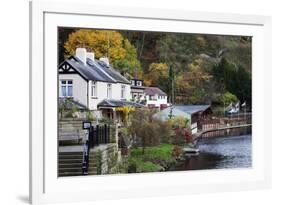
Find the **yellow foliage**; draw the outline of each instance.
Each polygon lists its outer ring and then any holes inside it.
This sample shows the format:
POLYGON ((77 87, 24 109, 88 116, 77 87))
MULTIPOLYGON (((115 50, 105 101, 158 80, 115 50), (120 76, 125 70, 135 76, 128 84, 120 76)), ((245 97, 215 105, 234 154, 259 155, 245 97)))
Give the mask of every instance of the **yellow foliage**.
POLYGON ((149 73, 144 77, 146 77, 144 81, 145 85, 148 86, 153 85, 151 84, 158 85, 160 80, 167 79, 168 79, 169 71, 167 64, 163 63, 151 63, 149 67, 149 73))
POLYGON ((123 118, 125 123, 126 123, 128 122, 129 114, 135 110, 135 108, 131 106, 125 106, 121 107, 117 107, 116 110, 117 111, 122 112, 123 114, 123 118))
POLYGON ((202 59, 196 59, 194 62, 188 65, 190 78, 194 83, 199 84, 203 82, 201 81, 209 81, 212 77, 213 76, 209 74, 203 69, 204 63, 202 59))
POLYGON ((124 58, 126 55, 126 50, 123 45, 124 39, 120 33, 116 31, 104 30, 96 30, 84 29, 80 29, 75 32, 70 34, 68 40, 64 46, 66 50, 67 55, 74 55, 76 48, 81 47, 86 48, 88 52, 94 52, 96 58, 107 56, 111 62, 124 58))

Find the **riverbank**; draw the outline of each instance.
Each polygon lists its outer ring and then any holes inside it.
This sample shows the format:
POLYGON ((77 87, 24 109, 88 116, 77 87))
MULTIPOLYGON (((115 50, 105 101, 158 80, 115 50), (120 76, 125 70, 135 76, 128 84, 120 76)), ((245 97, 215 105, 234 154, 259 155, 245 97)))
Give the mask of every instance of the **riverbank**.
POLYGON ((162 171, 166 171, 171 166, 176 163, 176 155, 174 154, 175 146, 171 144, 159 144, 161 145, 150 147, 146 147, 144 150, 144 154, 141 147, 133 148, 131 150, 131 154, 128 159, 128 172, 131 173, 152 172, 162 171))

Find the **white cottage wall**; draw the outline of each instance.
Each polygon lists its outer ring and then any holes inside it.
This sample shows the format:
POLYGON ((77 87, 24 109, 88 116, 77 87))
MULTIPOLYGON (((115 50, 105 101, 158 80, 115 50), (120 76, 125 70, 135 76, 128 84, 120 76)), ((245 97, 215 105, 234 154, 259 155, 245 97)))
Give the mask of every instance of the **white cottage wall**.
POLYGON ((121 100, 121 93, 122 85, 126 86, 125 87, 124 100, 130 100, 130 94, 131 90, 130 89, 130 85, 126 84, 116 83, 110 83, 97 81, 96 84, 97 96, 93 97, 91 94, 92 81, 89 81, 88 89, 89 91, 89 109, 92 110, 97 110, 97 105, 105 99, 108 99, 121 100), (111 98, 108 98, 107 93, 107 88, 108 84, 111 84, 111 98))
POLYGON ((59 74, 59 96, 62 97, 61 82, 61 80, 72 80, 73 82, 73 99, 86 106, 87 106, 87 88, 88 82, 79 75, 77 74, 59 74))
POLYGON ((89 81, 89 109, 92 110, 97 110, 97 105, 103 100, 107 98, 107 84, 109 83, 97 81, 96 84, 97 96, 95 97, 91 96, 91 92, 92 81, 89 81))

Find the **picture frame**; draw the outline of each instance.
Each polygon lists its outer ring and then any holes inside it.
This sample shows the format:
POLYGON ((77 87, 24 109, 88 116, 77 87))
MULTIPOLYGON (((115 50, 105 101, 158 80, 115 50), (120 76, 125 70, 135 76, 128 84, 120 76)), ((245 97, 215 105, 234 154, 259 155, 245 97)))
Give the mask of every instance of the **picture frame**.
POLYGON ((30 5, 30 203, 39 204, 54 202, 70 202, 140 197, 173 195, 227 191, 235 191, 266 188, 271 187, 271 108, 265 105, 271 104, 271 18, 264 16, 229 14, 154 9, 110 7, 88 4, 39 1, 32 1, 30 5), (57 86, 57 26, 89 28, 144 30, 174 32, 220 34, 229 35, 248 35, 253 36, 253 85, 253 165, 252 169, 211 170, 182 172, 152 173, 125 175, 96 176, 57 178, 57 171, 57 98, 56 94, 57 86))

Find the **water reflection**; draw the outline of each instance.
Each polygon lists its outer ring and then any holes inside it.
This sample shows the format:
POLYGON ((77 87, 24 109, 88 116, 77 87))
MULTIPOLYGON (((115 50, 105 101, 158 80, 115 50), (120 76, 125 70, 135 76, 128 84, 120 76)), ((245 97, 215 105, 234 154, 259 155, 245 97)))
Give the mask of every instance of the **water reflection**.
POLYGON ((172 170, 194 170, 211 169, 234 168, 247 168, 252 166, 252 159, 251 155, 252 151, 251 152, 252 144, 251 135, 243 135, 241 136, 229 136, 225 137, 209 138, 201 139, 198 143, 198 147, 200 151, 200 154, 196 156, 186 156, 184 160, 178 163, 172 170))

